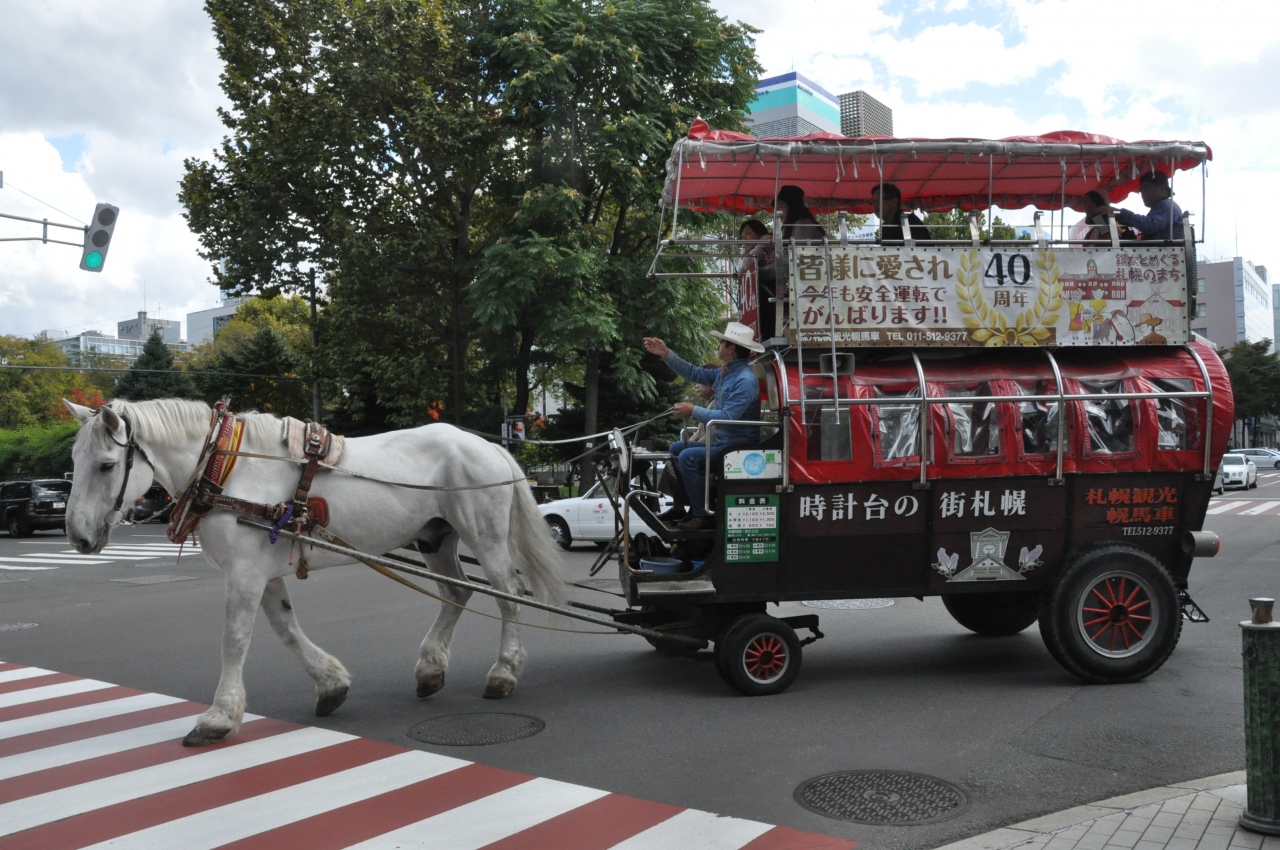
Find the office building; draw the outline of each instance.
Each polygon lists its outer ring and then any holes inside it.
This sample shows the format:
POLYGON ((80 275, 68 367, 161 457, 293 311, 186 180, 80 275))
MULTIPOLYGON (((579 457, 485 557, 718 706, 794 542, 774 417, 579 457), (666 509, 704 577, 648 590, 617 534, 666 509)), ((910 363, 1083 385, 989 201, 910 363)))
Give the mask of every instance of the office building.
POLYGON ((189 343, 194 346, 209 342, 217 331, 221 330, 235 313, 243 301, 241 297, 229 297, 224 299, 219 306, 206 310, 188 313, 186 317, 189 343))
POLYGON ((1240 341, 1256 342, 1265 339, 1272 339, 1271 351, 1275 351, 1276 322, 1272 287, 1267 279, 1267 270, 1240 257, 1212 262, 1200 262, 1198 266, 1197 309, 1192 319, 1192 330, 1207 337, 1223 349, 1229 349, 1240 341))
POLYGON ((815 132, 841 133, 839 98, 811 80, 796 72, 763 79, 758 83, 746 122, 752 135, 758 138, 781 138, 803 136, 815 132))
MULTIPOLYGON (((105 364, 113 366, 122 364, 126 366, 134 364, 146 343, 146 339, 121 338, 111 337, 97 330, 89 330, 78 334, 52 340, 66 355, 71 364, 75 366, 91 366, 105 364)), ((167 342, 169 348, 175 353, 189 351, 190 347, 186 342, 179 340, 174 342, 167 342)))
POLYGON ((118 322, 117 336, 122 340, 138 340, 145 341, 154 331, 159 331, 164 342, 174 344, 181 341, 181 325, 179 321, 149 318, 146 312, 140 311, 135 319, 118 322))
POLYGON ((843 136, 850 137, 877 136, 893 136, 893 115, 891 109, 862 90, 851 92, 839 95, 840 131, 843 136))

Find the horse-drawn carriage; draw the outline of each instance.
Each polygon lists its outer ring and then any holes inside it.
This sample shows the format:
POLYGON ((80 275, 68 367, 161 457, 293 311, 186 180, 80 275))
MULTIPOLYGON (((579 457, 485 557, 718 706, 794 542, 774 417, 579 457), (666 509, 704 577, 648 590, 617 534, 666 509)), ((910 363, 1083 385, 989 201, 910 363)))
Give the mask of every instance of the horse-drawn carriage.
POLYGON ((319 714, 341 705, 352 679, 342 665, 301 633, 283 578, 356 560, 437 580, 442 611, 420 647, 414 673, 420 698, 443 687, 453 629, 472 591, 497 596, 504 628, 485 696, 511 694, 526 656, 519 640, 518 606, 531 605, 646 637, 661 650, 682 653, 714 645, 719 674, 745 694, 777 694, 795 681, 804 644, 821 637, 817 616, 773 617, 771 602, 940 595, 953 618, 981 635, 1013 635, 1037 621, 1051 654, 1069 671, 1090 682, 1141 680, 1165 662, 1176 644, 1183 619, 1205 619, 1187 592, 1192 560, 1217 553, 1217 537, 1200 529, 1234 410, 1222 361, 1190 331, 1198 291, 1192 227, 1183 220, 1184 238, 1124 242, 1112 217, 1097 238, 1070 238, 1063 219, 1020 240, 983 236, 979 211, 1033 206, 1061 216, 1096 188, 1119 201, 1154 167, 1170 177, 1210 157, 1203 143, 1132 142, 1068 133, 996 141, 857 139, 762 140, 697 125, 673 150, 664 201, 673 230, 659 246, 651 274, 729 280, 735 314, 758 329, 767 350, 750 364, 761 381, 761 421, 708 423, 709 438, 726 425, 758 425, 766 439, 730 452, 708 474, 703 506, 719 520, 717 530, 686 531, 661 520, 653 486, 634 487, 667 455, 638 449, 615 431, 622 609, 560 601, 555 548, 519 465, 501 449, 444 423, 347 441, 340 461, 318 433, 261 413, 240 416, 192 402, 115 403, 99 412, 68 405, 85 426, 75 446, 75 486, 68 505, 68 537, 81 552, 100 551, 124 506, 156 481, 180 498, 170 536, 182 540, 201 515, 202 553, 226 573, 228 593, 222 676, 214 700, 186 741, 215 742, 239 726, 246 703, 241 671, 258 607, 316 682, 319 714), (781 185, 799 185, 816 212, 837 214, 837 233, 817 240, 784 239, 784 221, 773 217, 773 300, 761 311, 760 268, 742 253, 750 244, 680 230, 680 209, 745 214, 774 206, 781 185), (968 212, 963 232, 921 232, 911 222, 858 239, 847 216, 871 212, 871 189, 893 184, 918 208, 968 212), (634 512, 662 542, 637 548, 627 533, 634 512), (466 574, 459 542, 478 557, 486 578, 466 574), (386 553, 416 544, 421 562, 386 553), (301 467, 301 482, 281 473, 289 463, 301 467))
MULTIPOLYGON (((744 693, 778 693, 799 673, 801 628, 819 636, 816 616, 775 618, 766 612, 770 603, 841 598, 939 596, 956 621, 982 635, 1014 635, 1037 621, 1051 654, 1069 671, 1090 682, 1141 680, 1165 662, 1178 640, 1182 618, 1204 619, 1187 592, 1192 558, 1217 553, 1217 537, 1201 528, 1232 414, 1232 394, 1223 363, 1190 329, 1197 292, 1193 230, 1185 220, 1182 238, 1122 241, 1113 216, 1093 240, 1069 233, 1061 217, 1091 189, 1122 200, 1152 168, 1168 176, 1210 157, 1203 143, 1127 142, 1075 133, 1004 140, 841 139, 819 134, 795 140, 763 140, 696 126, 671 154, 664 203, 673 214, 671 236, 659 245, 653 275, 725 277, 742 321, 756 325, 768 349, 753 361, 770 440, 728 453, 720 470, 707 469, 706 508, 720 519, 717 531, 689 534, 656 521, 642 496, 623 492, 625 506, 658 530, 684 568, 667 574, 628 552, 619 565, 629 621, 715 641, 719 673, 744 693), (777 206, 773 198, 783 184, 800 187, 813 211, 839 214, 838 232, 816 241, 785 241, 783 218, 773 217, 774 303, 766 311, 750 241, 681 235, 680 210, 745 214, 777 206), (923 232, 904 215, 896 242, 881 238, 883 230, 852 233, 846 215, 871 212, 871 191, 890 183, 922 210, 967 212, 967 228, 923 232), (1015 240, 984 238, 980 212, 994 207, 1053 210, 1058 221, 1015 240)), ((619 446, 624 468, 637 463, 619 446)))

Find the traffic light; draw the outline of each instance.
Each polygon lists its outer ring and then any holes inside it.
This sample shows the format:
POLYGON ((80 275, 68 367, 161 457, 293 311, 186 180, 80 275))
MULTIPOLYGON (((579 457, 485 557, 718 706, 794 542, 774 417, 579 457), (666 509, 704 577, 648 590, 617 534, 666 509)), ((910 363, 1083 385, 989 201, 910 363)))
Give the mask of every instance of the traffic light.
POLYGON ((104 264, 106 255, 109 248, 119 209, 111 204, 100 203, 96 206, 91 223, 85 233, 80 269, 92 272, 100 272, 104 264))

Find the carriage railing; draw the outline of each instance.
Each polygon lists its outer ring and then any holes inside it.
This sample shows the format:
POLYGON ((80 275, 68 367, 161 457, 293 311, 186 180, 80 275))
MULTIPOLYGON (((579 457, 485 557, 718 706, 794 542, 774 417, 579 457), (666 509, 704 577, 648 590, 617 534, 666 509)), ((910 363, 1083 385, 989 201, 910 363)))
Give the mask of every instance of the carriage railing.
MULTIPOLYGON (((1206 399, 1206 408, 1203 440, 1204 458, 1200 480, 1211 480, 1213 475, 1211 451, 1214 419, 1214 399, 1213 386, 1205 364, 1193 347, 1189 345, 1184 347, 1197 364, 1205 389, 1189 391, 1100 393, 1066 393, 1059 364, 1049 349, 1042 349, 1053 372, 1057 393, 1045 395, 982 396, 964 396, 965 403, 1032 403, 1041 402, 1058 404, 1055 475, 1050 483, 1062 485, 1066 440, 1066 402, 1107 400, 1176 399, 1206 399)), ((917 430, 921 471, 917 488, 928 487, 928 448, 932 447, 931 418, 927 413, 930 405, 956 403, 953 397, 931 397, 922 362, 915 352, 910 352, 919 384, 919 397, 896 397, 891 400, 893 405, 918 405, 920 426, 917 430)), ((791 402, 784 364, 780 374, 780 403, 784 409, 790 409, 791 402)), ((801 367, 799 374, 801 420, 806 423, 804 381, 805 374, 826 377, 826 373, 805 373, 801 367)), ((884 405, 885 398, 846 398, 837 401, 853 405, 884 405)), ((788 468, 790 456, 789 441, 784 440, 784 469, 788 468)), ((782 363, 781 355, 775 358, 782 363)))

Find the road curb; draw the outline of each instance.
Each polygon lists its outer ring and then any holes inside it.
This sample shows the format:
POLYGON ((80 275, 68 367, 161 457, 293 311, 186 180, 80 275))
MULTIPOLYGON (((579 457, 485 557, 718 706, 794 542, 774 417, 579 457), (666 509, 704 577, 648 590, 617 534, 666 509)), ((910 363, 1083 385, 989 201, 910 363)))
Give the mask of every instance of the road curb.
MULTIPOLYGON (((1115 797, 1045 815, 935 848, 935 850, 1009 850, 1033 844, 1042 845, 1056 841, 1065 850, 1068 844, 1074 846, 1082 836, 1067 833, 1090 832, 1079 828, 1092 826, 1104 818, 1118 820, 1117 815, 1127 816, 1139 809, 1182 799, 1193 800, 1203 793, 1210 793, 1237 807, 1243 807, 1245 774, 1243 770, 1156 787, 1115 797)), ((1148 839, 1141 842, 1149 847, 1154 843, 1148 839)), ((1164 844, 1176 839, 1172 834, 1164 844)))

